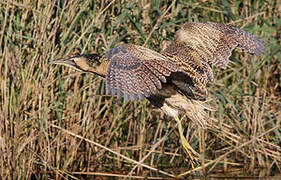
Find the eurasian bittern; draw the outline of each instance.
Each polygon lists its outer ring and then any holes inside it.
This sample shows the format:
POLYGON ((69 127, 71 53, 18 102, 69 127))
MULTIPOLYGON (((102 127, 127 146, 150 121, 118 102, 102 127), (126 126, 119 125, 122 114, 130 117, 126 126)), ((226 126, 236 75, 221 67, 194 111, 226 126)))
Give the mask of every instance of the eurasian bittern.
POLYGON ((229 26, 221 24, 207 22, 209 23, 185 23, 181 29, 177 31, 175 41, 168 42, 161 52, 159 53, 143 47, 131 44, 122 44, 110 50, 103 57, 97 54, 85 55, 80 55, 69 58, 54 61, 53 63, 69 66, 79 71, 86 72, 91 72, 106 78, 106 94, 117 95, 118 99, 124 97, 125 101, 130 100, 140 100, 147 98, 152 104, 160 109, 166 114, 173 117, 177 121, 181 142, 192 163, 198 160, 198 154, 190 145, 184 137, 182 125, 179 116, 184 115, 197 124, 202 127, 206 127, 208 122, 207 107, 204 102, 207 96, 206 83, 213 81, 212 67, 217 66, 225 69, 232 51, 236 47, 242 48, 252 54, 261 55, 265 49, 262 41, 242 30, 229 26))

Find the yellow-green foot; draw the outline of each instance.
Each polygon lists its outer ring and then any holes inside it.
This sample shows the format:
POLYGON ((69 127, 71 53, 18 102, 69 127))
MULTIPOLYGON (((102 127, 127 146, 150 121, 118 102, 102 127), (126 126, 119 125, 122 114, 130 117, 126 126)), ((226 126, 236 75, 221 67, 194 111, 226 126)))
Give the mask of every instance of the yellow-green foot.
POLYGON ((181 140, 181 143, 188 157, 188 159, 190 162, 193 169, 195 168, 195 164, 199 164, 199 154, 194 150, 193 149, 189 143, 187 141, 184 135, 183 134, 183 129, 180 119, 177 117, 175 117, 175 119, 177 122, 179 132, 181 140))

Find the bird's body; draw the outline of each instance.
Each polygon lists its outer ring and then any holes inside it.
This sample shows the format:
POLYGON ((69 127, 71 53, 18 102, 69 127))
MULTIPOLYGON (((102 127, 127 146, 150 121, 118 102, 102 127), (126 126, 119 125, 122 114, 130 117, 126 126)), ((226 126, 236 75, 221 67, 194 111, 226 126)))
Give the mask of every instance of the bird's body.
POLYGON ((66 65, 84 72, 91 72, 106 78, 106 94, 116 95, 119 98, 123 97, 126 100, 141 100, 146 98, 154 105, 162 110, 166 114, 175 118, 178 124, 182 143, 192 162, 197 154, 187 142, 183 135, 183 132, 179 118, 180 115, 185 115, 201 127, 205 127, 208 122, 207 109, 204 103, 207 96, 206 84, 213 80, 212 68, 215 66, 225 68, 232 51, 235 47, 239 47, 253 54, 260 55, 264 52, 264 47, 262 42, 254 36, 242 30, 233 27, 215 23, 186 23, 176 34, 175 40, 168 43, 160 53, 156 52, 144 47, 131 44, 123 44, 116 47, 107 52, 104 56, 92 55, 81 55, 70 58, 55 61, 54 63, 66 65))

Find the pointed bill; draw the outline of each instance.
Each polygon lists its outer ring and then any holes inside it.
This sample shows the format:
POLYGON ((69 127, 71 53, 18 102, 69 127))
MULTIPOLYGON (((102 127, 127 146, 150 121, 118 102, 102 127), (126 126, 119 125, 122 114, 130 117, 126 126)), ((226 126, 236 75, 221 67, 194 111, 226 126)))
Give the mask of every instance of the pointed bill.
POLYGON ((62 65, 72 68, 78 71, 82 71, 77 65, 75 61, 74 61, 76 57, 72 57, 70 58, 60 59, 52 61, 51 64, 62 65))

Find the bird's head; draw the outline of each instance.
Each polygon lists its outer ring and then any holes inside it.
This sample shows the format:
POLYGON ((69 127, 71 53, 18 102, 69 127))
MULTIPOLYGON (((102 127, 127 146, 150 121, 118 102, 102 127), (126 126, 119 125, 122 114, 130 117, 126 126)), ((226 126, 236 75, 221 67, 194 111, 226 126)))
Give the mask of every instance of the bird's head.
POLYGON ((59 59, 52 62, 52 64, 55 64, 67 66, 72 68, 78 71, 83 72, 91 72, 104 77, 106 73, 108 66, 109 62, 103 57, 102 57, 97 54, 82 54, 84 55, 79 55, 68 58, 63 59, 59 59))
POLYGON ((101 63, 101 59, 99 55, 97 54, 82 54, 84 55, 79 55, 68 58, 63 59, 59 59, 52 62, 52 64, 64 65, 65 66, 70 67, 78 71, 85 72, 91 72, 92 69, 98 67, 101 63))

